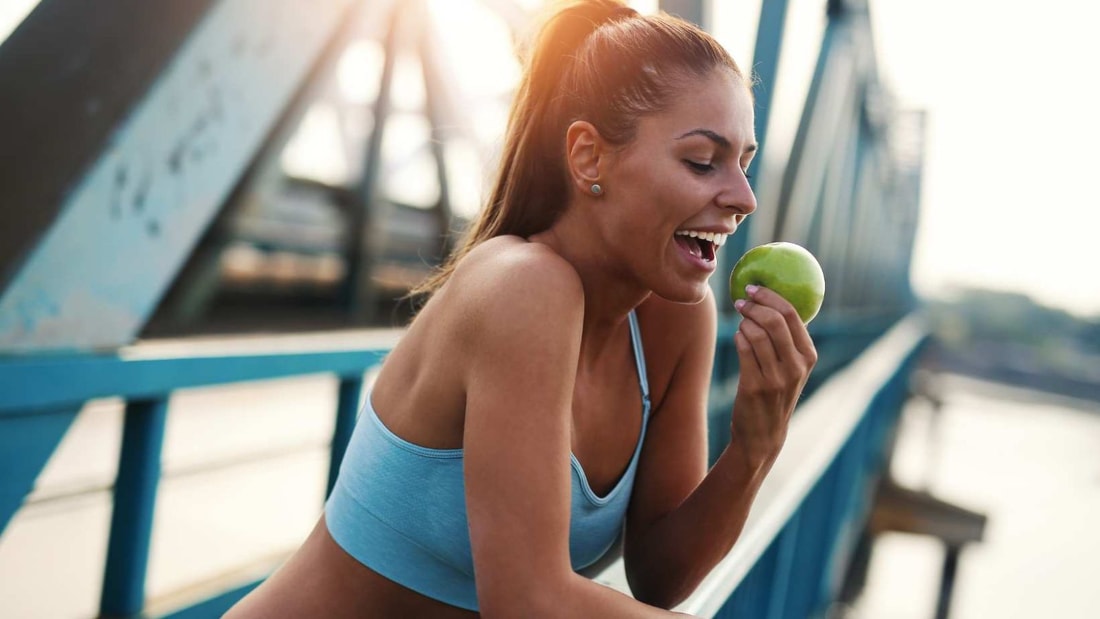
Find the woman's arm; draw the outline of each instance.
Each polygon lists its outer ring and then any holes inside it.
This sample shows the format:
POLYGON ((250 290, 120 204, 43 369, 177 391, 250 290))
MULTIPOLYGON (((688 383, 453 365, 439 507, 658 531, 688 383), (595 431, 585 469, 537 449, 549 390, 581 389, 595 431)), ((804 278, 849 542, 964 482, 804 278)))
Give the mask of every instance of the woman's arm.
POLYGON ((740 363, 740 377, 731 426, 731 441, 710 471, 706 472, 706 402, 714 352, 716 313, 712 297, 682 326, 690 335, 673 371, 672 378, 651 423, 628 520, 624 554, 628 580, 637 599, 668 609, 686 598, 717 563, 729 552, 744 526, 751 504, 785 439, 788 421, 817 356, 812 341, 792 307, 774 292, 762 288, 740 309, 744 318, 735 337, 740 363))
POLYGON ((584 301, 580 281, 572 267, 548 251, 529 247, 491 259, 479 273, 456 273, 449 286, 468 286, 463 297, 476 300, 468 305, 468 356, 464 359, 467 396, 464 435, 465 492, 480 611, 486 617, 658 617, 671 615, 575 574, 571 569, 568 544, 570 511, 571 400, 581 337, 584 301))

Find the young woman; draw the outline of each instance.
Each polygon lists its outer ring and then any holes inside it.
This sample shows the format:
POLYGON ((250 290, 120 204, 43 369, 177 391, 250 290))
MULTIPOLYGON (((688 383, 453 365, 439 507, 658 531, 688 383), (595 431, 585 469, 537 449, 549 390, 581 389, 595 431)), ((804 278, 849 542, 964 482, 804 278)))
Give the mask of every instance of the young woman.
POLYGON ((781 448, 794 405, 816 358, 815 347, 792 307, 769 289, 752 290, 735 337, 741 370, 728 447, 707 471, 706 402, 716 339, 716 307, 707 281, 716 269, 715 252, 757 206, 745 173, 756 149, 749 82, 725 50, 698 28, 666 15, 642 16, 614 0, 588 0, 563 7, 549 19, 536 40, 511 115, 500 175, 488 205, 453 260, 425 287, 431 297, 386 361, 365 405, 324 515, 304 545, 282 568, 230 612, 230 617, 471 617, 658 617, 687 596, 736 541, 759 486, 781 448), (575 573, 601 556, 620 535, 632 599, 575 573))

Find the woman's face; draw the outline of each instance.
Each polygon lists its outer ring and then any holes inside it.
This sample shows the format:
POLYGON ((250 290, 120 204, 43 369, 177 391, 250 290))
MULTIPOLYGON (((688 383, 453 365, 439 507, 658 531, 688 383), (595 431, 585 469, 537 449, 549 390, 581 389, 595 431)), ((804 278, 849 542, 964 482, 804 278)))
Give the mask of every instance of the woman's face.
POLYGON ((641 284, 663 298, 676 302, 695 303, 705 298, 709 279, 717 267, 716 250, 757 205, 745 173, 756 150, 753 105, 747 88, 740 78, 728 70, 716 70, 709 76, 691 79, 666 111, 641 118, 634 140, 614 154, 604 176, 605 195, 609 245, 641 284))

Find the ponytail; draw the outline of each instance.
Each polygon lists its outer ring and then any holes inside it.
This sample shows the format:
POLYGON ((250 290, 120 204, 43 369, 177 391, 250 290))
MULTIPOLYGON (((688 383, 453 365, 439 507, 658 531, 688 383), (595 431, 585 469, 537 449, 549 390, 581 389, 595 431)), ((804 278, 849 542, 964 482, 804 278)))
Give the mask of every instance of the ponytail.
POLYGON ((461 244, 435 273, 414 289, 409 295, 431 294, 447 281, 461 259, 480 243, 500 235, 528 237, 551 227, 569 202, 568 173, 565 166, 565 132, 572 122, 582 119, 591 122, 606 140, 617 145, 631 141, 640 115, 664 109, 678 79, 687 74, 702 75, 720 65, 742 74, 726 51, 706 33, 681 19, 665 15, 642 16, 619 0, 580 0, 563 4, 545 21, 526 60, 523 74, 511 107, 501 159, 490 197, 461 244))

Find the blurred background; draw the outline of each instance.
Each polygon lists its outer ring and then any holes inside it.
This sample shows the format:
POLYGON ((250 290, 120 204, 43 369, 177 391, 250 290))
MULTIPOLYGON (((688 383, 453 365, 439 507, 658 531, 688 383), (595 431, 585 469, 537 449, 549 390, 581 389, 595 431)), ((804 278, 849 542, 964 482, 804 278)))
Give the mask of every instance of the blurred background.
MULTIPOLYGON (((343 422, 330 411, 357 407, 348 375, 369 376, 375 360, 344 362, 341 351, 386 351, 416 309, 404 295, 447 255, 479 208, 492 177, 519 68, 516 50, 544 3, 539 0, 296 1, 204 0, 139 1, 3 0, 0 4, 0 407, 4 521, 0 543, 0 615, 8 617, 162 616, 269 572, 303 537, 317 517, 343 422), (147 402, 155 390, 162 405, 151 494, 139 555, 134 608, 111 612, 113 539, 127 450, 132 402, 147 402), (240 379, 205 379, 180 360, 224 359, 240 379), (242 370, 273 349, 287 352, 290 365, 324 370, 242 370), (134 359, 176 360, 155 369, 105 379, 134 359), (58 376, 80 394, 59 396, 58 376)), ((813 332, 824 358, 808 394, 832 380, 903 316, 918 315, 926 336, 917 365, 905 372, 906 401, 881 442, 882 456, 866 479, 868 499, 846 534, 844 561, 831 561, 829 599, 804 616, 875 618, 1097 617, 1100 611, 1091 562, 1100 549, 1100 341, 1100 203, 1091 187, 1100 136, 1100 96, 1089 83, 1100 7, 1074 0, 925 0, 641 0, 630 3, 644 13, 664 9, 700 23, 761 79, 756 88, 761 151, 752 174, 761 208, 722 258, 727 267, 748 247, 775 239, 800 241, 823 260, 830 289, 813 332)), ((727 359, 716 372, 736 375, 727 359)), ((772 608, 765 616, 801 616, 772 608)))

